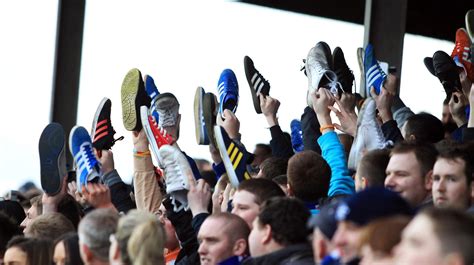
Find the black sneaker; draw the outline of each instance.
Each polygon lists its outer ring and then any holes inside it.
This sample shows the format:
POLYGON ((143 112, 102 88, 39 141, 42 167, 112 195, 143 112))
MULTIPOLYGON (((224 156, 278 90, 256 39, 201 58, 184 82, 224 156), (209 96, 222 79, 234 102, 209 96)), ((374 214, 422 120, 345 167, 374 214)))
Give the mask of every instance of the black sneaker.
POLYGON ((432 75, 436 76, 436 75, 433 63, 433 58, 431 57, 425 57, 424 60, 423 59, 425 65, 427 69, 432 75))
POLYGON ((452 58, 446 53, 442 51, 436 51, 433 56, 433 63, 435 74, 438 78, 446 91, 447 97, 450 100, 452 93, 461 89, 461 85, 459 77, 459 71, 457 66, 452 58))
POLYGON ((115 140, 113 136, 116 133, 112 126, 110 117, 111 113, 111 100, 107 98, 103 98, 98 107, 94 117, 92 127, 91 134, 93 145, 97 150, 108 150, 114 145, 116 141, 124 139, 122 136, 115 140))
POLYGON ((43 130, 39 142, 40 169, 41 177, 41 185, 44 192, 51 196, 60 192, 64 177, 67 176, 65 150, 65 133, 63 127, 58 123, 51 123, 43 130))
POLYGON ((354 80, 354 76, 352 72, 348 66, 345 60, 344 54, 341 48, 340 47, 336 47, 333 52, 332 56, 333 62, 333 69, 337 76, 338 82, 340 82, 342 89, 338 89, 339 96, 341 96, 343 92, 346 93, 352 93, 352 88, 354 80))
POLYGON ((134 68, 129 71, 125 77, 122 83, 121 91, 122 109, 122 116, 124 127, 129 131, 140 131, 142 127, 140 116, 140 109, 141 105, 149 107, 151 101, 145 90, 143 81, 141 73, 138 69, 134 68))
POLYGON ((216 123, 217 114, 218 110, 218 105, 217 98, 215 94, 209 92, 209 93, 204 94, 203 101, 203 108, 202 110, 203 112, 205 129, 208 137, 209 143, 213 145, 214 146, 216 146, 216 143, 214 133, 214 126, 216 123))
POLYGON ((247 80, 250 88, 253 101, 254 107, 257 113, 258 114, 262 113, 260 105, 260 101, 259 96, 261 94, 265 96, 269 94, 270 89, 270 85, 268 81, 264 78, 254 66, 254 64, 251 58, 245 55, 244 60, 244 67, 247 80))

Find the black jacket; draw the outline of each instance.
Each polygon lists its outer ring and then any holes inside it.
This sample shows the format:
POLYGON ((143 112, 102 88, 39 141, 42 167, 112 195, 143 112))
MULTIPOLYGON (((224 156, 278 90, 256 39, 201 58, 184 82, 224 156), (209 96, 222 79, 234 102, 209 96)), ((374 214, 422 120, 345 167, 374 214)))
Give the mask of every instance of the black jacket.
POLYGON ((312 249, 309 244, 295 244, 297 245, 292 245, 280 250, 258 257, 254 258, 250 258, 244 261, 241 265, 314 265, 314 261, 312 249))

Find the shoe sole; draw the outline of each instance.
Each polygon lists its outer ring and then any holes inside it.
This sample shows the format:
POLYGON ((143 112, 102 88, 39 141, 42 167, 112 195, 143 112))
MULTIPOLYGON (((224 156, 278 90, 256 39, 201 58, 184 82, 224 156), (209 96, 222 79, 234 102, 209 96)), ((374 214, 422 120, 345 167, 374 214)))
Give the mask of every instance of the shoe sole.
POLYGON ((203 114, 204 118, 205 128, 207 132, 209 143, 216 147, 216 143, 214 133, 214 126, 216 122, 217 113, 216 110, 218 103, 217 105, 217 100, 216 96, 212 93, 209 92, 204 95, 203 102, 203 114))
POLYGON ((128 72, 123 81, 121 89, 122 111, 122 118, 125 129, 129 131, 133 131, 136 129, 138 121, 137 118, 137 109, 136 102, 138 94, 140 78, 140 73, 137 69, 133 69, 128 72))
POLYGON ((203 102, 204 90, 201 86, 196 89, 194 100, 194 111, 196 140, 198 145, 205 145, 209 143, 206 140, 205 132, 203 126, 205 123, 205 121, 203 125, 203 102))
MULTIPOLYGON (((240 182, 238 178, 234 169, 233 164, 227 152, 227 148, 228 149, 225 145, 224 139, 221 131, 221 127, 219 125, 215 125, 217 126, 214 126, 214 132, 217 146, 216 146, 219 151, 220 154, 225 167, 228 178, 232 186, 236 188, 238 187, 240 182)), ((231 147, 233 146, 229 146, 229 149, 233 149, 236 147, 232 148, 231 147)), ((229 150, 232 151, 234 150, 229 150)))
POLYGON ((95 133, 97 129, 96 126, 98 122, 99 117, 101 112, 104 107, 104 106, 109 99, 105 97, 104 97, 99 104, 99 105, 95 113, 92 125, 91 136, 92 141, 95 137, 95 133))
POLYGON ((159 148, 157 144, 152 131, 149 124, 148 117, 148 108, 145 106, 141 106, 140 110, 140 114, 141 122, 145 132, 145 134, 147 138, 151 148, 154 156, 156 160, 156 162, 160 163, 160 160, 158 156, 158 152, 159 148))
POLYGON ((39 144, 40 167, 41 181, 41 186, 44 192, 51 196, 59 193, 61 189, 64 176, 67 174, 65 163, 65 132, 61 125, 57 123, 50 123, 43 131, 40 137, 39 144))
POLYGON ((471 43, 474 43, 474 9, 472 9, 467 12, 465 17, 466 29, 471 40, 471 43))
POLYGON ((361 75, 361 86, 359 92, 360 93, 361 93, 363 97, 368 96, 364 94, 366 94, 365 75, 365 71, 363 59, 364 59, 365 53, 363 48, 359 47, 358 49, 357 47, 357 57, 360 71, 361 75))

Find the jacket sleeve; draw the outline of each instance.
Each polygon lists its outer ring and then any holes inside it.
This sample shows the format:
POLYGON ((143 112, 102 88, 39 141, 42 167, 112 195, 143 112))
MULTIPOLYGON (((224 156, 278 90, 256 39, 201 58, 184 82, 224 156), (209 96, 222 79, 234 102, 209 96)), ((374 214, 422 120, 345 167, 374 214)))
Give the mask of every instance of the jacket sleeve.
POLYGON ((135 198, 136 204, 138 209, 147 211, 157 215, 161 203, 162 197, 158 183, 156 179, 153 165, 152 161, 151 156, 142 157, 134 156, 134 182, 135 198))
POLYGON ((301 125, 303 137, 304 150, 311 150, 321 154, 321 149, 319 145, 317 140, 321 135, 320 128, 320 124, 315 113, 313 109, 309 107, 306 107, 301 117, 301 125))
POLYGON ((136 208, 136 206, 131 197, 131 188, 126 184, 122 180, 117 171, 115 169, 105 174, 101 177, 102 181, 105 185, 109 187, 111 196, 112 203, 118 211, 126 213, 130 210, 136 208))
POLYGON ((346 157, 345 159, 344 149, 337 136, 336 132, 327 132, 318 138, 318 143, 321 148, 322 152, 322 156, 326 161, 329 165, 331 169, 331 177, 329 187, 328 196, 330 197, 340 195, 349 195, 355 193, 355 187, 354 182, 350 175, 348 171, 346 157))
POLYGON ((466 127, 462 129, 462 142, 465 143, 467 142, 474 141, 474 128, 470 128, 466 127))
POLYGON ((271 138, 270 145, 272 149, 272 152, 273 156, 281 158, 290 158, 294 153, 292 147, 291 142, 284 134, 279 125, 275 125, 271 127, 270 128, 271 138))

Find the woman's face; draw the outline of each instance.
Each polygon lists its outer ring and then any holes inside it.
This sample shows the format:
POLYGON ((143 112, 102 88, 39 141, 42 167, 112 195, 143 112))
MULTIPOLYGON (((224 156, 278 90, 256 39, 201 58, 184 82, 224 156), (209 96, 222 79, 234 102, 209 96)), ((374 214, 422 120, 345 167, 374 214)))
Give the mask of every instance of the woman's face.
POLYGON ((65 265, 66 261, 66 253, 64 243, 64 241, 61 241, 57 243, 54 250, 54 254, 53 259, 55 264, 58 265, 65 265))
POLYGON ((12 247, 8 249, 7 249, 4 256, 4 260, 3 261, 5 265, 26 265, 27 263, 27 254, 19 248, 17 247, 12 247))

